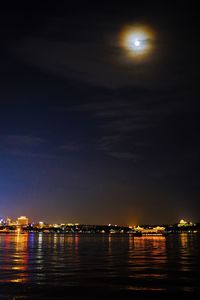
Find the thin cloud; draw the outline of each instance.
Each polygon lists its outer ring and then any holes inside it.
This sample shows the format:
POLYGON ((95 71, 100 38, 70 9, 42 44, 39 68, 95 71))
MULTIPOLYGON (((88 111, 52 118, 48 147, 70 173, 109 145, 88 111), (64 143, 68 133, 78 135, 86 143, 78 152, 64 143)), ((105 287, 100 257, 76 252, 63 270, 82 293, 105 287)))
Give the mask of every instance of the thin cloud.
POLYGON ((77 152, 81 149, 81 145, 76 143, 72 143, 74 142, 70 143, 66 143, 60 146, 60 149, 65 151, 68 152, 77 152))
POLYGON ((39 137, 27 135, 15 135, 9 134, 11 135, 2 136, 1 139, 2 144, 7 146, 18 147, 34 147, 39 145, 45 143, 45 140, 39 137))
POLYGON ((129 160, 135 161, 136 162, 142 159, 142 157, 140 155, 132 153, 133 152, 124 152, 120 151, 122 152, 108 152, 110 156, 111 156, 115 158, 129 160))
POLYGON ((138 89, 135 96, 133 91, 133 97, 132 101, 129 99, 125 101, 119 99, 107 101, 95 101, 73 106, 70 110, 74 112, 89 113, 90 115, 95 121, 99 134, 96 140, 96 147, 108 155, 120 159, 131 159, 139 162, 144 155, 144 150, 150 146, 149 142, 141 142, 139 137, 142 135, 147 135, 149 131, 154 131, 164 119, 174 112, 174 102, 167 103, 167 110, 166 107, 166 103, 163 99, 163 95, 161 92, 154 96, 153 100, 146 97, 148 94, 146 90, 138 93, 138 89))
MULTIPOLYGON (((12 46, 12 52, 19 57, 25 62, 53 75, 67 79, 77 80, 95 86, 104 87, 113 89, 121 87, 130 86, 136 83, 143 86, 149 86, 157 77, 155 69, 156 65, 151 62, 135 66, 133 61, 127 59, 127 55, 118 42, 120 29, 119 24, 124 25, 122 20, 111 17, 106 18, 104 13, 103 22, 101 14, 94 19, 92 14, 88 14, 87 18, 83 18, 79 15, 75 14, 67 18, 47 18, 45 26, 38 31, 37 34, 27 36, 21 41, 12 46), (73 38, 71 33, 73 29, 73 38)), ((159 46, 159 41, 157 41, 157 46, 159 46)))

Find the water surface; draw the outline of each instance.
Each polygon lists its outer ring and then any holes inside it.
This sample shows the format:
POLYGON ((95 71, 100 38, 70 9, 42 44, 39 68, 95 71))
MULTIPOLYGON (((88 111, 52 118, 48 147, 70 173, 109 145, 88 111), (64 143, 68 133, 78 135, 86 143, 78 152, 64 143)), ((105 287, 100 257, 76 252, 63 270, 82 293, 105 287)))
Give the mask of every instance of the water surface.
POLYGON ((200 238, 199 234, 189 234, 171 235, 167 237, 160 236, 154 237, 133 237, 132 235, 100 234, 83 234, 71 235, 63 234, 32 233, 28 234, 0 234, 0 285, 2 293, 0 292, 1 297, 7 297, 9 293, 14 293, 19 286, 24 288, 32 286, 37 287, 54 287, 58 289, 82 287, 87 289, 104 290, 108 289, 115 292, 124 291, 139 293, 145 293, 155 295, 159 294, 164 296, 173 294, 189 295, 189 297, 199 294, 200 246, 200 238), (4 287, 6 287, 6 294, 4 287))

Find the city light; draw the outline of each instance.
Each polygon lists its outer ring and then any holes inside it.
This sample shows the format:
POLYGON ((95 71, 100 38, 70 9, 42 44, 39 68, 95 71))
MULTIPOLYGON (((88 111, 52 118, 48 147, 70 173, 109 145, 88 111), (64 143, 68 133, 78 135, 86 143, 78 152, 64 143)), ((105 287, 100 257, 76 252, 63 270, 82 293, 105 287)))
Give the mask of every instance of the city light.
POLYGON ((47 233, 51 232, 60 233, 90 233, 113 234, 117 233, 124 234, 134 234, 138 236, 159 235, 165 235, 171 233, 176 233, 189 232, 196 233, 200 231, 200 223, 195 224, 189 221, 181 220, 177 223, 173 225, 154 225, 156 226, 148 225, 132 225, 122 226, 117 224, 113 225, 110 223, 107 225, 95 225, 75 223, 61 223, 49 224, 43 221, 29 223, 29 218, 25 216, 19 216, 16 221, 12 221, 10 217, 5 220, 1 217, 0 229, 0 233, 8 232, 15 232, 18 234, 26 232, 40 232, 47 233))

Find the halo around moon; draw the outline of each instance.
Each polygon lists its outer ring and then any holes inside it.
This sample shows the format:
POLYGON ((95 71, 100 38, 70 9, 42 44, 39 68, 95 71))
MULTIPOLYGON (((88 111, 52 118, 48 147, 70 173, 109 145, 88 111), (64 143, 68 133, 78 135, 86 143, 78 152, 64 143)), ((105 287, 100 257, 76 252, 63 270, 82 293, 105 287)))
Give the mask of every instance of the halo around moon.
POLYGON ((133 26, 128 26, 124 27, 119 36, 119 41, 120 47, 124 49, 126 56, 136 62, 143 62, 150 58, 153 53, 155 41, 155 34, 153 30, 149 27, 145 25, 131 25, 133 26))

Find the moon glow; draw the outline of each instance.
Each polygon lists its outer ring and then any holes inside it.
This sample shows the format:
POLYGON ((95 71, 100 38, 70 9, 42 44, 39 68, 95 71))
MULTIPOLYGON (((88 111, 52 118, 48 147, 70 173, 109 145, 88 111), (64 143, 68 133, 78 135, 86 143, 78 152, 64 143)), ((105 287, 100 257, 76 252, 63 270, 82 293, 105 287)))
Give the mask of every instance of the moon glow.
POLYGON ((148 27, 147 26, 143 26, 135 25, 136 26, 131 26, 125 27, 122 31, 120 35, 120 46, 125 50, 126 54, 128 57, 136 62, 142 62, 149 58, 153 51, 154 45, 154 39, 155 35, 153 31, 148 27))
POLYGON ((135 40, 134 43, 135 46, 138 47, 140 46, 140 41, 139 40, 135 40))

